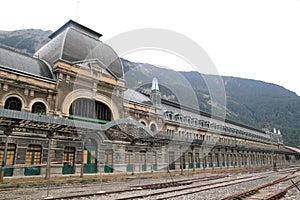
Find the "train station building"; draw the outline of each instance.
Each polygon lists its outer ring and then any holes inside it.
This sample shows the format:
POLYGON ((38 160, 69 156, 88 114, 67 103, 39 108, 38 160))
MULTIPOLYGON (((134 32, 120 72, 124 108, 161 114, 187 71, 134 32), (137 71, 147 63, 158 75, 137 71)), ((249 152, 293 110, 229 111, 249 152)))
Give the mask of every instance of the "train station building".
POLYGON ((2 47, 0 49, 0 160, 2 164, 1 171, 3 176, 34 176, 54 174, 58 175, 69 174, 82 175, 86 174, 107 173, 137 173, 167 170, 172 171, 239 168, 285 166, 294 162, 299 153, 284 147, 281 134, 268 131, 264 131, 232 121, 174 102, 162 98, 159 86, 159 81, 154 76, 150 94, 145 94, 125 87, 124 72, 121 60, 112 48, 100 40, 101 34, 73 21, 70 21, 49 36, 50 40, 32 56, 2 47))

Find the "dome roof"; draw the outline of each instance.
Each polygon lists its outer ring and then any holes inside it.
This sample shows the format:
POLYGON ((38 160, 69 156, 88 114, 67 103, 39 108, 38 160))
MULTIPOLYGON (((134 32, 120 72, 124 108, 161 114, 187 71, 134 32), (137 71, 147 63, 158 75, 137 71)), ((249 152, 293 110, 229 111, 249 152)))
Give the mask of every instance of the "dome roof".
POLYGON ((49 37, 52 39, 45 45, 35 53, 35 56, 47 61, 53 66, 57 60, 63 60, 67 62, 74 63, 83 61, 88 60, 98 60, 102 63, 117 77, 123 79, 123 67, 120 59, 114 50, 109 46, 99 40, 102 35, 71 20, 51 35, 49 37))
POLYGON ((4 48, 0 48, 0 66, 3 68, 7 68, 7 69, 23 73, 25 72, 25 73, 36 76, 49 79, 53 79, 53 75, 48 64, 40 59, 34 58, 28 55, 24 54, 8 49, 4 48))

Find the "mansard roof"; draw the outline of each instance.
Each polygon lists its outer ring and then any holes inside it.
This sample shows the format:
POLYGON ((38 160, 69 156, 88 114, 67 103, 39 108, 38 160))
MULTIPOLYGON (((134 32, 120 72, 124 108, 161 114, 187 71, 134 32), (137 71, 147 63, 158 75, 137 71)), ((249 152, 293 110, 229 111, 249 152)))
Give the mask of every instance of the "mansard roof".
POLYGON ((72 21, 69 21, 54 33, 49 36, 51 40, 36 52, 35 55, 37 57, 47 61, 52 66, 59 60, 65 61, 71 63, 78 62, 86 60, 98 60, 102 63, 118 78, 123 79, 123 67, 120 59, 114 50, 109 46, 99 40, 100 34, 77 23, 72 21))
POLYGON ((52 79, 54 78, 51 70, 49 65, 47 63, 40 59, 35 58, 26 54, 15 51, 11 49, 5 48, 0 47, 0 66, 5 69, 21 73, 25 73, 30 75, 37 76, 43 78, 52 79))
POLYGON ((132 89, 127 89, 124 93, 124 99, 137 103, 147 104, 152 106, 152 103, 149 97, 139 92, 132 89))

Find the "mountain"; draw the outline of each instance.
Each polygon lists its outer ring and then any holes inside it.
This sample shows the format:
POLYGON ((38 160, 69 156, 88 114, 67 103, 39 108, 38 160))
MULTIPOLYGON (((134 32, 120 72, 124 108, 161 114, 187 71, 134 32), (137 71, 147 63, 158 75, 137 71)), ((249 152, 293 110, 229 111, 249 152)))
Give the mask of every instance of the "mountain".
MULTIPOLYGON (((152 78, 155 77, 159 79, 159 85, 163 98, 172 101, 178 102, 191 107, 198 108, 206 112, 218 115, 224 111, 226 112, 226 118, 240 123, 249 125, 259 129, 276 127, 274 128, 279 129, 283 135, 284 143, 291 146, 300 146, 300 97, 295 93, 275 84, 268 83, 261 81, 224 76, 220 77, 213 75, 207 75, 196 72, 179 72, 164 68, 160 68, 150 64, 142 63, 135 63, 122 59, 125 74, 126 86, 133 89, 139 90, 145 93, 149 92, 151 86, 152 78), (208 85, 212 84, 216 86, 212 90, 208 85), (223 94, 223 85, 225 90, 223 94)), ((32 54, 42 45, 48 41, 48 36, 52 32, 33 29, 24 29, 26 30, 8 31, 0 31, 0 46, 11 47, 27 53, 32 54)))
POLYGON ((0 43, 5 46, 13 47, 14 48, 22 51, 26 53, 32 54, 44 44, 49 40, 48 37, 52 32, 53 31, 45 31, 38 29, 22 29, 24 30, 8 31, 0 31, 0 43))
POLYGON ((300 97, 294 92, 288 90, 281 86, 274 84, 261 81, 225 76, 208 75, 193 71, 191 72, 179 72, 154 66, 154 65, 142 63, 135 63, 122 59, 124 68, 127 87, 140 90, 147 93, 151 85, 152 77, 158 78, 160 88, 163 86, 162 92, 163 98, 183 104, 192 107, 199 108, 204 112, 212 113, 212 107, 217 107, 217 112, 213 113, 218 115, 218 108, 221 112, 223 108, 226 113, 226 118, 240 123, 252 126, 258 129, 267 128, 271 130, 274 127, 281 130, 285 144, 292 146, 300 146, 300 97), (207 83, 214 83, 217 87, 222 79, 225 92, 225 109, 222 103, 212 103, 211 94, 215 91, 216 95, 221 93, 218 87, 212 88, 216 91, 209 90, 207 83))

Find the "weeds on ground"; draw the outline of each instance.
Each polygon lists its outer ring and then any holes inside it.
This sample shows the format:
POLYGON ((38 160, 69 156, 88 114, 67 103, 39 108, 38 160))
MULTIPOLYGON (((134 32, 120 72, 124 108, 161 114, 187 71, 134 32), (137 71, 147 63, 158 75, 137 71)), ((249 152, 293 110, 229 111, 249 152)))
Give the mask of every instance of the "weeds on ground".
POLYGON ((88 184, 98 181, 96 179, 83 179, 79 182, 81 183, 84 184, 88 184))

